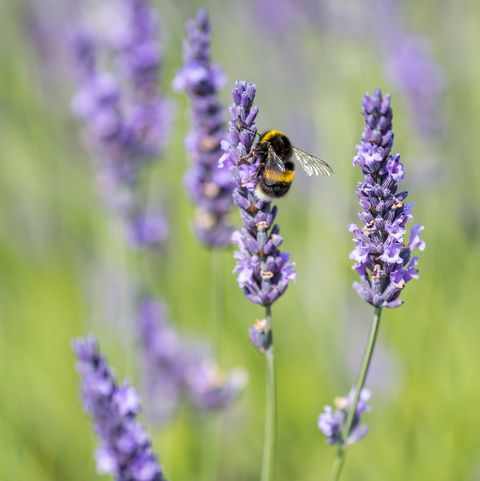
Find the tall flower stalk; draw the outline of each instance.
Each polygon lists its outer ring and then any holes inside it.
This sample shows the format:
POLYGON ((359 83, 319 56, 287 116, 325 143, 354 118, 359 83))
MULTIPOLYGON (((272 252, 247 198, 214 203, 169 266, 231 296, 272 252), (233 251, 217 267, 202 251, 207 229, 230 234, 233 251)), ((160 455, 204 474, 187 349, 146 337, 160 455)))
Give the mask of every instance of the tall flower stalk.
POLYGON ((254 156, 249 156, 254 146, 257 129, 255 123, 259 108, 254 105, 256 85, 242 81, 237 81, 232 92, 233 103, 230 109, 229 136, 221 145, 225 152, 220 161, 219 166, 230 168, 235 186, 233 194, 234 203, 239 207, 243 226, 232 234, 232 240, 238 247, 234 255, 237 262, 234 271, 237 275, 237 281, 246 296, 251 302, 265 307, 265 319, 256 323, 250 331, 250 337, 255 346, 266 356, 266 401, 264 449, 262 467, 262 481, 271 481, 274 476, 276 400, 274 349, 271 306, 286 290, 290 282, 295 279, 294 264, 289 262, 289 254, 281 252, 279 248, 283 240, 279 233, 279 226, 274 224, 277 210, 271 203, 260 200, 254 194, 258 181, 259 159, 254 156))
POLYGON ((185 185, 188 195, 196 206, 194 226, 194 231, 201 244, 210 250, 212 278, 212 317, 211 334, 218 346, 221 330, 221 324, 224 317, 222 297, 221 292, 223 284, 223 257, 219 250, 228 247, 231 242, 232 228, 229 221, 229 213, 233 206, 232 198, 233 184, 229 170, 218 167, 218 161, 222 154, 221 143, 226 138, 225 110, 219 99, 219 93, 225 82, 225 76, 217 64, 212 63, 210 47, 211 43, 211 27, 207 11, 200 8, 195 19, 188 22, 186 28, 186 39, 183 47, 184 65, 178 72, 173 82, 174 89, 186 92, 190 100, 190 109, 191 127, 185 142, 191 164, 185 176, 185 185))
POLYGON ((338 449, 331 477, 331 481, 337 481, 340 477, 350 436, 358 414, 358 404, 365 384, 379 329, 382 309, 399 307, 403 302, 399 296, 410 279, 418 278, 418 272, 416 268, 418 257, 411 255, 414 249, 424 250, 425 246, 419 235, 424 226, 414 225, 411 229, 409 241, 405 241, 407 221, 412 220, 412 204, 405 203, 408 192, 399 190, 399 183, 404 177, 403 165, 400 161, 400 155, 391 153, 394 136, 392 129, 392 112, 389 95, 384 97, 378 88, 372 95, 366 94, 362 104, 362 112, 365 122, 361 143, 356 146, 357 153, 352 164, 360 166, 364 179, 358 184, 357 195, 361 209, 359 217, 363 224, 362 230, 355 224, 349 225, 349 231, 354 234, 355 247, 349 257, 355 261, 354 267, 360 277, 360 282, 355 282, 354 287, 360 297, 374 307, 374 316, 367 344, 353 391, 354 395, 337 441, 338 449))

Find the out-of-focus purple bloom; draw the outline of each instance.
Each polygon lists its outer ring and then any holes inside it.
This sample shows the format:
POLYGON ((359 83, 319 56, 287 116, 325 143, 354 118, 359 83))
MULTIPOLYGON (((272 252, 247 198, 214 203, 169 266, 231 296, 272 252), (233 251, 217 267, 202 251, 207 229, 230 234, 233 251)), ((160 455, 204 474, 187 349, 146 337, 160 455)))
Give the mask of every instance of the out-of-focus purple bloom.
POLYGON ((411 112, 412 122, 423 136, 432 138, 442 130, 442 116, 440 111, 445 85, 445 78, 442 66, 434 60, 430 39, 423 35, 418 35, 411 32, 404 23, 399 1, 393 0, 370 0, 370 8, 362 9, 368 12, 367 24, 375 35, 374 41, 381 48, 386 72, 394 86, 404 94, 411 112))
POLYGON ((228 171, 218 168, 218 160, 222 154, 221 141, 226 137, 224 109, 218 99, 218 92, 225 83, 224 75, 219 67, 211 62, 210 45, 210 24, 206 10, 200 10, 195 20, 187 23, 187 38, 184 44, 184 67, 177 73, 173 84, 175 89, 184 91, 190 96, 191 108, 192 128, 186 140, 186 144, 192 163, 185 177, 185 185, 190 196, 197 206, 194 230, 200 241, 208 247, 225 247, 230 244, 231 230, 227 217, 232 205, 232 196, 233 184, 228 171))
POLYGON ((136 420, 136 416, 140 411, 140 401, 135 391, 126 383, 119 386, 105 358, 99 354, 97 340, 93 336, 89 336, 84 339, 76 339, 73 344, 77 359, 77 369, 82 379, 82 392, 85 408, 92 416, 96 432, 100 440, 96 455, 97 465, 97 471, 101 474, 109 474, 119 481, 161 481, 165 479, 160 466, 152 450, 151 443, 144 427, 136 420))
POLYGON ((108 37, 104 32, 89 32, 85 29, 78 29, 71 42, 77 76, 78 88, 72 102, 73 112, 85 122, 87 138, 96 155, 98 171, 98 183, 102 196, 109 208, 113 210, 127 223, 132 222, 132 226, 126 227, 127 235, 138 247, 158 246, 161 235, 138 235, 148 215, 139 192, 139 179, 142 169, 161 153, 166 140, 171 120, 170 103, 157 92, 161 63, 161 53, 157 40, 156 20, 147 0, 120 0, 117 8, 122 12, 120 25, 111 25, 115 32, 115 41, 108 43, 99 39, 103 36, 108 37), (112 59, 110 68, 98 68, 97 56, 107 52, 112 59))
POLYGON ((181 340, 176 330, 168 323, 166 309, 162 303, 153 299, 145 299, 140 305, 138 318, 141 344, 143 385, 146 398, 145 405, 147 413, 152 421, 156 423, 162 423, 169 420, 179 402, 182 390, 183 374, 186 364, 183 354, 183 350, 181 340))
POLYGON ((431 46, 427 38, 413 35, 400 28, 392 31, 389 25, 389 31, 390 40, 384 54, 387 72, 392 82, 406 97, 411 110, 413 120, 423 135, 432 136, 439 133, 441 126, 439 107, 444 89, 444 78, 441 66, 432 59, 431 46))
POLYGON ((185 370, 185 381, 190 399, 201 409, 210 411, 222 409, 231 405, 245 387, 248 379, 246 373, 243 369, 233 369, 226 377, 219 369, 217 365, 209 359, 205 361, 194 363, 185 370))
POLYGON ((350 432, 346 441, 342 441, 342 433, 348 416, 348 412, 354 397, 355 391, 351 391, 348 397, 341 397, 335 398, 335 409, 328 405, 324 407, 324 412, 319 415, 318 422, 318 426, 320 430, 326 437, 327 444, 338 444, 343 443, 346 445, 352 445, 364 438, 368 432, 368 426, 359 424, 363 413, 370 411, 368 403, 370 396, 370 391, 364 387, 361 392, 356 408, 352 425, 350 432))
POLYGON ((221 158, 219 165, 230 169, 236 186, 233 195, 234 202, 240 209, 243 227, 232 234, 232 240, 238 248, 234 255, 237 262, 234 272, 237 273, 237 281, 250 301, 265 306, 271 305, 284 293, 288 286, 295 278, 294 264, 289 262, 289 254, 280 252, 279 247, 283 241, 279 233, 279 226, 273 224, 278 210, 267 202, 258 199, 254 193, 258 180, 259 159, 255 156, 246 158, 251 151, 254 144, 256 128, 255 121, 259 109, 253 105, 256 91, 256 85, 241 81, 237 81, 232 93, 234 102, 230 109, 229 138, 221 144, 225 152, 221 158))
POLYGON ((141 249, 145 246, 159 246, 164 245, 168 237, 169 231, 169 226, 166 218, 163 213, 158 211, 148 210, 149 211, 142 212, 138 215, 133 217, 129 224, 129 231, 128 236, 131 245, 135 248, 141 249))
POLYGON ((151 298, 143 300, 140 308, 139 317, 144 365, 143 369, 145 389, 147 396, 147 410, 151 416, 153 421, 162 422, 169 418, 178 404, 182 396, 186 397, 202 410, 219 410, 230 406, 242 390, 246 383, 246 375, 242 369, 235 369, 226 375, 222 373, 211 356, 207 353, 196 350, 168 323, 165 307, 159 301, 151 298))
POLYGON ((390 105, 390 96, 383 97, 380 90, 375 90, 373 95, 366 94, 362 104, 362 110, 365 121, 361 144, 357 146, 357 154, 354 158, 353 164, 361 168, 365 180, 358 184, 357 194, 362 211, 358 215, 364 225, 363 229, 352 223, 348 230, 354 234, 355 249, 350 253, 350 258, 355 261, 354 267, 360 276, 360 283, 355 282, 354 286, 361 298, 377 307, 397 307, 401 305, 400 294, 408 281, 419 276, 416 267, 417 257, 412 257, 412 250, 417 248, 421 250, 425 249, 425 243, 418 238, 423 226, 412 226, 410 242, 406 243, 404 239, 406 222, 412 219, 412 204, 404 204, 408 193, 398 189, 398 182, 403 179, 403 166, 400 162, 400 154, 391 154, 394 136, 392 130, 392 111, 390 105))

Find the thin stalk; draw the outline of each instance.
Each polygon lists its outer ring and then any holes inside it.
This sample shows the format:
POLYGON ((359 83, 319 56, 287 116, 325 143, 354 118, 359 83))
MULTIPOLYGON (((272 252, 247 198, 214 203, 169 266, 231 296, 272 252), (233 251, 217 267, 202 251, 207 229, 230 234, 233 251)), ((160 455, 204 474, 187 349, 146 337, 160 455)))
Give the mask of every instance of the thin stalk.
POLYGON ((266 310, 267 332, 271 332, 271 344, 265 354, 266 358, 266 380, 265 403, 265 421, 264 444, 261 477, 261 481, 272 481, 274 477, 275 451, 276 425, 276 388, 274 351, 271 312, 271 306, 266 306, 266 310))
POLYGON ((225 305, 224 301, 225 295, 224 288, 225 284, 224 279, 224 252, 217 249, 212 249, 210 253, 212 282, 210 287, 211 291, 211 303, 210 326, 210 336, 213 342, 215 353, 218 357, 220 348, 222 332, 222 325, 225 319, 225 305))
POLYGON ((381 313, 381 308, 375 307, 374 316, 369 335, 368 341, 361 364, 360 370, 355 385, 353 402, 351 403, 346 422, 343 428, 340 443, 338 447, 331 474, 330 481, 338 481, 345 461, 347 442, 352 427, 357 406, 361 393, 365 383, 372 358, 380 325, 381 313))
MULTIPOLYGON (((215 356, 218 362, 220 355, 220 351, 222 330, 222 326, 225 318, 224 287, 224 263, 223 265, 224 252, 217 249, 212 249, 209 251, 211 264, 211 283, 210 287, 211 297, 209 328, 210 337, 212 341, 215 356)), ((207 413, 204 418, 205 430, 205 434, 202 439, 203 453, 203 465, 201 478, 205 481, 215 481, 219 478, 220 468, 220 463, 222 451, 221 436, 224 418, 222 413, 213 414, 207 413)))

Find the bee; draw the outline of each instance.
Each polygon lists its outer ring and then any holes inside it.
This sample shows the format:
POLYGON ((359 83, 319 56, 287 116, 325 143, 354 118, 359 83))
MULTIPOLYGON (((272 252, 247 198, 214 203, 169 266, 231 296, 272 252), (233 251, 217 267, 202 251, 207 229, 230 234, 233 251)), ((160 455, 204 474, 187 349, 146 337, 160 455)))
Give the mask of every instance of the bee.
POLYGON ((260 135, 252 130, 259 138, 258 142, 253 146, 251 152, 245 157, 255 157, 259 159, 260 163, 260 167, 255 175, 259 180, 255 188, 255 194, 259 200, 268 201, 285 196, 289 190, 295 177, 295 165, 296 161, 309 176, 320 174, 330 176, 335 173, 328 163, 321 159, 305 152, 298 148, 292 145, 291 141, 283 132, 276 130, 269 130, 260 135))

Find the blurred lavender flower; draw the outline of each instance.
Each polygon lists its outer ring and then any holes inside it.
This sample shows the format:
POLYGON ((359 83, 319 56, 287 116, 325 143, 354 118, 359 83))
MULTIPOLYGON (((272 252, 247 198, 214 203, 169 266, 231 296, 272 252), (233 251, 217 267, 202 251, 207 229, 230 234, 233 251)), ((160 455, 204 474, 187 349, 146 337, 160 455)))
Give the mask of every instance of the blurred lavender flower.
POLYGON ((241 369, 235 369, 225 376, 220 370, 211 356, 203 350, 196 349, 179 334, 167 321, 166 310, 162 303, 152 298, 148 298, 143 301, 140 308, 139 317, 142 346, 142 352, 144 356, 144 382, 147 395, 147 409, 153 421, 160 422, 167 421, 180 401, 181 397, 185 396, 199 408, 205 410, 219 410, 230 406, 244 388, 247 380, 245 372, 241 369))
POLYGON ((377 307, 398 307, 403 303, 399 298, 401 291, 410 280, 419 276, 416 267, 418 257, 410 255, 414 249, 424 250, 426 244, 419 238, 424 226, 414 225, 411 230, 409 243, 404 242, 407 221, 412 219, 412 204, 405 204, 407 192, 398 192, 398 183, 405 177, 399 154, 391 154, 394 136, 392 130, 392 111, 390 105, 390 96, 383 97, 380 90, 375 90, 373 95, 366 94, 362 104, 362 110, 365 121, 365 126, 360 144, 356 146, 357 153, 352 164, 359 165, 364 176, 364 181, 358 184, 357 194, 362 210, 358 215, 364 225, 363 229, 352 223, 348 230, 354 234, 355 249, 349 255, 355 262, 354 266, 361 278, 360 283, 355 282, 354 286, 361 298, 377 307))
POLYGON ((432 53, 432 46, 430 41, 426 36, 413 34, 404 24, 399 2, 395 0, 370 0, 370 7, 367 12, 376 12, 373 16, 369 13, 368 24, 377 37, 374 42, 382 49, 385 69, 393 85, 405 95, 411 113, 412 121, 420 131, 424 137, 433 137, 441 131, 442 114, 438 111, 442 103, 442 99, 445 86, 445 79, 442 66, 434 60, 432 53))
POLYGON ((71 42, 77 75, 78 89, 72 101, 73 112, 84 121, 88 140, 97 156, 98 166, 98 185, 105 203, 124 220, 127 239, 131 240, 136 247, 156 246, 167 236, 158 228, 167 222, 156 213, 154 234, 151 227, 154 220, 151 213, 147 212, 140 194, 139 178, 143 168, 161 153, 166 140, 171 118, 171 110, 169 102, 157 92, 161 63, 161 53, 156 41, 157 31, 155 18, 147 0, 122 0, 118 4, 122 22, 110 28, 116 29, 114 39, 107 45, 101 43, 96 36, 83 29, 78 29, 71 42), (104 50, 112 56, 112 68, 108 70, 99 70, 96 59, 104 50), (147 228, 145 218, 149 219, 147 228))
POLYGON ((390 39, 384 55, 387 72, 392 82, 406 97, 412 113, 413 120, 423 135, 432 137, 441 131, 441 115, 438 111, 444 89, 444 78, 441 66, 432 59, 431 46, 427 38, 413 35, 399 28, 396 32, 390 29, 390 39))
MULTIPOLYGON (((347 397, 341 397, 335 398, 335 410, 330 406, 325 406, 323 413, 319 415, 318 422, 318 426, 320 430, 326 437, 327 444, 342 444, 342 432, 347 419, 349 410, 354 398, 354 390, 352 390, 347 397)), ((359 400, 356 407, 352 426, 350 430, 348 438, 344 445, 352 445, 364 438, 368 432, 368 425, 359 425, 362 414, 370 411, 370 407, 368 403, 371 395, 369 389, 363 388, 360 394, 359 400)))
POLYGON ((163 423, 169 420, 178 404, 181 396, 183 377, 185 362, 181 341, 177 332, 167 321, 167 315, 165 307, 162 303, 153 299, 146 299, 140 304, 138 317, 141 342, 142 368, 141 372, 145 396, 145 408, 150 419, 156 424, 163 423))
POLYGON ((209 247, 225 247, 230 244, 231 230, 227 217, 232 205, 232 195, 233 185, 229 171, 218 168, 218 161, 222 153, 221 142, 226 136, 225 128, 224 109, 218 99, 218 91, 223 87, 225 80, 223 73, 217 65, 211 63, 210 44, 210 24, 207 12, 199 9, 196 19, 187 23, 187 39, 184 44, 184 67, 177 73, 173 84, 175 89, 184 91, 189 95, 191 102, 192 129, 187 137, 186 142, 192 164, 185 177, 185 182, 188 193, 197 206, 195 225, 196 235, 203 244, 209 247))
POLYGON ((73 344, 75 353, 77 357, 77 369, 82 378, 82 392, 85 409, 91 414, 100 443, 96 453, 97 471, 101 474, 109 474, 119 481, 161 481, 165 479, 157 460, 152 450, 151 443, 144 427, 136 420, 136 416, 140 411, 140 403, 136 392, 126 383, 119 386, 105 358, 100 355, 96 339, 92 335, 82 339, 76 339, 73 344))
POLYGON ((225 152, 220 160, 219 165, 228 167, 232 174, 235 185, 233 196, 234 203, 239 207, 244 228, 233 232, 232 239, 239 249, 235 253, 237 264, 234 270, 238 283, 250 301, 265 306, 270 306, 284 293, 288 286, 295 278, 294 264, 289 262, 289 254, 280 252, 279 247, 283 241, 279 233, 279 225, 273 225, 277 212, 277 207, 271 207, 271 203, 257 199, 254 192, 258 180, 259 159, 255 157, 245 157, 251 152, 254 142, 256 129, 255 120, 259 109, 253 105, 256 89, 255 85, 241 81, 237 81, 232 93, 234 102, 230 109, 229 138, 221 144, 225 152))
POLYGON ((189 397, 194 404, 201 409, 209 411, 218 410, 228 407, 235 401, 246 385, 248 380, 246 373, 243 369, 233 369, 226 377, 223 373, 213 361, 208 359, 201 362, 195 362, 185 370, 185 380, 189 397))

